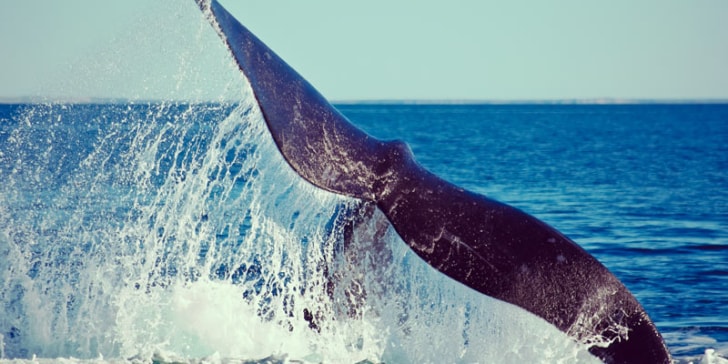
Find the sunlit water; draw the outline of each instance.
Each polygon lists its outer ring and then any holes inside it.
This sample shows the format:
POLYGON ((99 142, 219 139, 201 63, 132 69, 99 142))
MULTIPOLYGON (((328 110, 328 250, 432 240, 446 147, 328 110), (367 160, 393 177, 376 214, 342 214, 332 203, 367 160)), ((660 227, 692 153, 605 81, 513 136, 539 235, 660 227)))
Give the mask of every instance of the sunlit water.
MULTIPOLYGON (((553 327, 519 309, 468 290, 424 264, 402 243, 380 213, 364 203, 314 189, 291 171, 274 146, 249 88, 193 4, 186 8, 163 9, 154 14, 165 27, 137 30, 127 50, 143 49, 172 25, 175 74, 145 83, 171 88, 169 100, 90 104, 0 105, 0 278, 0 358, 135 361, 289 361, 339 363, 364 361, 395 363, 446 362, 590 362, 588 353, 553 327), (199 65, 211 54, 221 55, 214 68, 199 65), (182 97, 213 102, 178 102, 182 97), (208 73, 218 81, 209 86, 208 73)), ((408 140, 422 164, 453 182, 517 206, 556 226, 597 256, 635 293, 664 334, 674 354, 681 360, 699 359, 708 347, 726 355, 727 205, 725 106, 633 108, 500 106, 341 106, 342 111, 375 136, 408 140)), ((119 50, 93 61, 81 83, 92 83, 109 69, 139 69, 161 56, 149 53, 126 58, 119 50)))

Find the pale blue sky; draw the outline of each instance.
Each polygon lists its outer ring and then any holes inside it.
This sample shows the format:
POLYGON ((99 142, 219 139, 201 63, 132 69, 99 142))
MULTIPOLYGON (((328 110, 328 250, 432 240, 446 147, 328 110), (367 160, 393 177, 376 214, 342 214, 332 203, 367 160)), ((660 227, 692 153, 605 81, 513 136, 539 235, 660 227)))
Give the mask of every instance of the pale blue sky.
MULTIPOLYGON (((222 4, 329 98, 336 100, 378 99, 591 99, 596 98, 637 99, 728 99, 728 0, 649 0, 585 1, 581 0, 525 1, 458 0, 449 2, 428 0, 411 1, 377 0, 354 2, 327 0, 301 0, 267 1, 223 0, 222 4)), ((26 0, 7 2, 0 13, 0 65, 0 97, 44 93, 37 87, 64 70, 63 65, 83 63, 83 55, 94 51, 132 26, 139 28, 140 13, 149 12, 144 0, 108 1, 84 0, 26 0)), ((157 29, 150 35, 136 30, 132 43, 140 37, 165 37, 166 30, 157 29)), ((186 25, 167 21, 167 29, 186 25)), ((188 8, 186 0, 176 0, 180 7, 188 8)))

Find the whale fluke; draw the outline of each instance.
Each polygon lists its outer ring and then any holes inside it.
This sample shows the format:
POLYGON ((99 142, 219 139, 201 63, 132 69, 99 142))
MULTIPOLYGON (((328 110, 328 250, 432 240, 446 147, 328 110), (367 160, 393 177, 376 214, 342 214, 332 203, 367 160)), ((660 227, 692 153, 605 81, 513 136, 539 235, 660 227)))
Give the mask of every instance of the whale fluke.
POLYGON ((355 127, 303 78, 250 32, 216 1, 196 0, 220 35, 248 80, 279 151, 294 170, 305 180, 322 189, 372 202, 382 211, 404 242, 431 266, 450 277, 484 294, 521 307, 546 320, 577 341, 591 346, 589 351, 607 363, 670 363, 670 357, 663 340, 645 311, 624 285, 597 260, 568 238, 553 228, 520 210, 456 186, 427 171, 417 163, 407 145, 398 141, 379 141, 355 127))

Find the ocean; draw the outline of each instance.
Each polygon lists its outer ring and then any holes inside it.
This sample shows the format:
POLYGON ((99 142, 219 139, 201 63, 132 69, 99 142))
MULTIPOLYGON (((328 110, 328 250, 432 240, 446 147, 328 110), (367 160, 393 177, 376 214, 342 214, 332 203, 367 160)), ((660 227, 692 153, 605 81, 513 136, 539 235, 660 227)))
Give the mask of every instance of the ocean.
MULTIPOLYGON (((0 358, 127 361, 356 363, 485 362, 588 362, 594 358, 555 329, 513 307, 468 290, 421 262, 403 243, 378 211, 360 216, 364 203, 311 187, 291 170, 275 147, 251 95, 233 103, 134 102, 0 105, 0 310, 0 358), (354 243, 345 241, 353 215, 365 220, 354 243)), ((728 348, 728 104, 559 105, 555 104, 338 104, 336 105, 353 123, 379 139, 402 139, 410 145, 418 162, 436 174, 460 186, 517 207, 557 228, 599 259, 631 290, 656 324, 677 362, 724 362, 728 348)))
POLYGON ((414 106, 342 106, 342 111, 366 130, 382 138, 403 138, 409 142, 419 161, 429 169, 455 183, 517 207, 538 217, 572 238, 607 266, 637 297, 660 329, 675 357, 690 357, 700 353, 705 345, 721 347, 724 354, 727 337, 728 279, 728 107, 724 105, 647 105, 475 105, 453 106, 420 105, 414 106))

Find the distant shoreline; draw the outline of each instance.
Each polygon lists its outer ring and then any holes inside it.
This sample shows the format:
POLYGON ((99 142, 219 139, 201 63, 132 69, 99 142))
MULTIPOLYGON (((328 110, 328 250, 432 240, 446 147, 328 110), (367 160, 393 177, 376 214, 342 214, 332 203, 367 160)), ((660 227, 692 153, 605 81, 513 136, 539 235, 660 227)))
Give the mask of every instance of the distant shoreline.
MULTIPOLYGON (((728 99, 646 99, 587 98, 583 99, 517 99, 511 100, 505 99, 501 100, 497 99, 492 100, 484 99, 373 99, 355 100, 331 100, 332 105, 644 105, 682 105, 717 104, 728 104, 728 99)), ((182 100, 168 100, 109 98, 98 98, 94 97, 67 99, 59 99, 35 97, 0 97, 0 104, 89 104, 143 104, 169 102, 186 103, 217 103, 221 100, 198 101, 182 100)), ((237 100, 227 100, 233 103, 237 100)))
POLYGON ((533 100, 529 99, 517 100, 439 100, 391 100, 383 99, 381 100, 335 100, 330 102, 335 105, 376 105, 380 104, 387 105, 639 105, 644 104, 648 105, 693 104, 728 104, 728 99, 555 99, 533 100))

